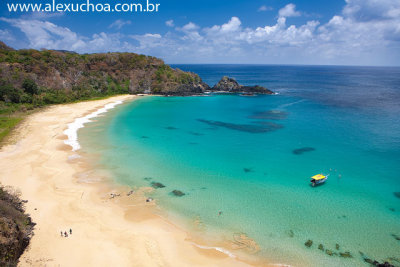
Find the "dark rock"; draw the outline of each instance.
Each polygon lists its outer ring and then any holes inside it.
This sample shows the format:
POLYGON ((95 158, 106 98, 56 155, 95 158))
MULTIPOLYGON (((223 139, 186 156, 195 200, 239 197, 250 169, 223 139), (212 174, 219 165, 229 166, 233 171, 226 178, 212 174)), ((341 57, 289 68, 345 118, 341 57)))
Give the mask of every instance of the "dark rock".
POLYGON ((246 173, 253 172, 252 168, 243 168, 243 171, 246 173))
POLYGON ((225 76, 212 88, 210 89, 213 91, 219 91, 233 93, 249 93, 270 94, 274 94, 273 92, 266 88, 261 86, 255 85, 257 86, 244 86, 239 84, 235 79, 225 76))
POLYGON ((339 250, 340 248, 339 244, 336 243, 335 248, 336 246, 336 250, 339 250))
POLYGON ((315 150, 315 148, 309 147, 302 147, 304 148, 295 149, 291 152, 296 155, 300 155, 306 152, 316 151, 315 150))
POLYGON ((396 240, 400 241, 400 236, 395 235, 397 234, 392 234, 392 235, 396 240))
POLYGON ((166 186, 161 183, 157 182, 153 182, 152 181, 151 186, 156 189, 162 188, 165 188, 166 186))
POLYGON ((318 249, 324 251, 324 246, 321 244, 319 244, 318 249))
POLYGON ((374 261, 368 258, 364 258, 364 261, 372 265, 374 265, 374 261))
POLYGON ((149 181, 153 179, 150 177, 146 177, 142 179, 145 179, 143 180, 149 181))
POLYGON ((186 194, 181 191, 179 190, 174 190, 171 192, 174 196, 181 197, 185 195, 186 194))
POLYGON ((385 261, 383 264, 380 264, 377 266, 382 267, 396 267, 394 265, 390 264, 390 263, 385 261))
POLYGON ((293 230, 289 230, 288 232, 288 236, 292 238, 294 237, 294 233, 293 230))
POLYGON ((150 137, 146 136, 141 136, 142 139, 148 139, 150 137))
POLYGON ((313 241, 312 240, 308 240, 305 242, 305 246, 307 247, 311 247, 313 243, 313 241))
POLYGON ((352 258, 352 254, 351 256, 350 252, 345 252, 343 253, 341 252, 339 253, 340 257, 347 258, 352 258))
POLYGON ((260 125, 244 124, 226 123, 228 122, 214 121, 210 120, 198 119, 199 122, 205 123, 209 125, 222 127, 234 130, 250 133, 264 133, 274 131, 283 128, 283 126, 282 125, 269 122, 265 122, 267 123, 260 125))
POLYGON ((390 211, 394 212, 397 211, 393 208, 389 208, 390 211))
POLYGON ((204 134, 196 132, 189 132, 189 134, 196 136, 203 136, 204 134))
POLYGON ((325 251, 327 255, 332 256, 333 254, 333 252, 331 250, 327 249, 325 250, 327 251, 325 251))
POLYGON ((213 90, 218 91, 233 92, 231 91, 240 92, 241 86, 235 79, 225 76, 221 78, 221 80, 211 89, 213 90))
POLYGON ((165 127, 165 129, 170 130, 177 130, 178 128, 171 126, 167 126, 169 127, 165 127))
POLYGON ((395 266, 387 262, 381 263, 379 263, 379 262, 375 260, 372 264, 375 266, 382 267, 395 267, 395 266))
POLYGON ((395 197, 400 198, 400 192, 395 192, 393 193, 395 197))

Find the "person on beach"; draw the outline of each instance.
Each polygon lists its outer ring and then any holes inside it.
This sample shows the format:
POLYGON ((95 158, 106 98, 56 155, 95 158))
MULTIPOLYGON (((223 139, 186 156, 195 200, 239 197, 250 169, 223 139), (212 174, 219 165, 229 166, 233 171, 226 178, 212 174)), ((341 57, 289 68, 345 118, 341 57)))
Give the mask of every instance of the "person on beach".
POLYGON ((61 233, 61 237, 63 237, 63 232, 61 230, 60 235, 61 233))
POLYGON ((72 229, 69 230, 70 234, 71 236, 72 234, 72 229))
POLYGON ((68 237, 68 235, 66 231, 64 233, 65 238, 66 237, 68 237))

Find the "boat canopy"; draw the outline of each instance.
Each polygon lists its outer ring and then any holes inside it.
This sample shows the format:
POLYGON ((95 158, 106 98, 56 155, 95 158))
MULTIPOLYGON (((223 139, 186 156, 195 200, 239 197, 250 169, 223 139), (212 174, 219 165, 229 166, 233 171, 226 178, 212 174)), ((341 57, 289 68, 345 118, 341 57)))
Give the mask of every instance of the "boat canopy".
POLYGON ((313 176, 310 178, 317 180, 321 180, 326 178, 327 177, 321 174, 318 174, 313 176))

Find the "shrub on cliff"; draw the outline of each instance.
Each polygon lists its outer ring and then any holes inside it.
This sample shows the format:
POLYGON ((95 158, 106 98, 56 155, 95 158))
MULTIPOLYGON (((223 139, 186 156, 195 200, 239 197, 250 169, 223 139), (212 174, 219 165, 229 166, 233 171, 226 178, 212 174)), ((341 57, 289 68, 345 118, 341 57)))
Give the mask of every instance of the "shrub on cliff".
POLYGON ((28 214, 25 213, 24 202, 20 200, 20 196, 18 192, 14 191, 9 188, 6 189, 0 185, 0 266, 17 266, 18 260, 21 255, 29 244, 31 238, 33 234, 34 224, 28 214))
MULTIPOLYGON (((51 91, 63 91, 68 95, 67 99, 83 95, 87 96, 88 91, 92 96, 107 95, 125 93, 141 93, 178 94, 182 91, 185 95, 192 88, 195 93, 200 88, 208 88, 196 74, 173 69, 161 60, 154 57, 129 53, 115 53, 81 54, 66 51, 44 50, 40 51, 32 49, 13 50, 0 41, 0 72, 3 82, 32 96, 51 91), (85 93, 74 93, 71 97, 71 92, 83 89, 85 93)), ((45 96, 49 98, 54 98, 54 96, 45 96)))

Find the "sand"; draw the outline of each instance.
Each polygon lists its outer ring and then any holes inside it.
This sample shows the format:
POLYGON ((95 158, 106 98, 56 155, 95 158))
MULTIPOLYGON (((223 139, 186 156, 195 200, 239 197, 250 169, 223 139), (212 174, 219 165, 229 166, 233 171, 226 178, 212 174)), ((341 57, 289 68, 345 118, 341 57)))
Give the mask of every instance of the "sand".
POLYGON ((0 182, 4 185, 11 186, 21 191, 21 198, 28 200, 26 208, 36 225, 30 245, 20 259, 20 266, 231 266, 250 266, 244 262, 213 249, 202 249, 195 246, 189 234, 156 214, 157 206, 154 202, 147 204, 142 193, 143 189, 128 196, 129 188, 113 186, 102 174, 96 179, 90 181, 85 178, 89 172, 92 178, 97 176, 83 158, 75 158, 72 148, 63 142, 68 138, 63 132, 67 129, 67 125, 76 119, 87 115, 110 103, 120 100, 131 101, 135 96, 124 95, 100 100, 52 106, 31 115, 14 131, 13 140, 18 140, 12 144, 3 146, 0 151, 0 182), (72 235, 61 237, 59 231, 68 231, 72 228, 72 235), (111 193, 121 194, 119 197, 111 198, 111 193))

